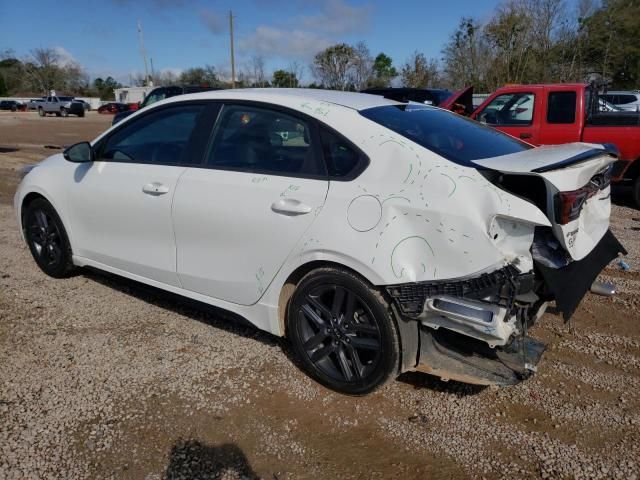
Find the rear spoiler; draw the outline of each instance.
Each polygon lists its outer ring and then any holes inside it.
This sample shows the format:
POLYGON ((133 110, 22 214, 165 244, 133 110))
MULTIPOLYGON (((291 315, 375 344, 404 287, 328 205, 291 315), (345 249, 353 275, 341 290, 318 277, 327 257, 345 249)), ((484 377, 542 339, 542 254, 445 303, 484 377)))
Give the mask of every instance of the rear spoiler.
POLYGON ((607 154, 615 158, 619 158, 619 150, 614 144, 602 144, 603 149, 594 148, 558 162, 540 167, 532 170, 532 172, 541 173, 550 171, 594 158, 603 154, 607 154))

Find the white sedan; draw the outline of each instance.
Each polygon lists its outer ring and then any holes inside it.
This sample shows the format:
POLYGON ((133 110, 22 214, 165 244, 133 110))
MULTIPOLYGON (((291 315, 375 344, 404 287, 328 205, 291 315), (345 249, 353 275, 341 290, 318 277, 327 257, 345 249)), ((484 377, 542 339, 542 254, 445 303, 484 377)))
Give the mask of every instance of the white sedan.
POLYGON ((610 168, 616 156, 599 145, 580 144, 535 148, 480 124, 435 107, 394 102, 374 95, 317 90, 258 89, 219 91, 173 97, 137 112, 90 142, 79 143, 41 162, 24 177, 15 196, 16 217, 35 261, 46 274, 61 279, 78 267, 90 266, 241 314, 257 327, 288 339, 310 375, 326 386, 348 394, 366 394, 403 371, 420 370, 448 379, 484 384, 513 384, 532 374, 545 346, 526 334, 551 300, 569 318, 601 269, 623 249, 608 229, 610 209, 610 168))

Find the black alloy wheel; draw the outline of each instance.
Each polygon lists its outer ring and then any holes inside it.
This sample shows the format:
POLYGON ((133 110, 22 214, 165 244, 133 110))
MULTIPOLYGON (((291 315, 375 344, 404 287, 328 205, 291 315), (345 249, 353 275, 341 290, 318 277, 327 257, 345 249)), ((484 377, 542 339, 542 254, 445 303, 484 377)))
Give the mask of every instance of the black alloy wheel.
POLYGON ((36 199, 28 205, 25 212, 23 225, 27 242, 31 252, 37 264, 47 275, 57 278, 67 277, 73 268, 71 256, 71 249, 66 232, 59 217, 49 202, 43 199, 36 199))
POLYGON ((350 272, 329 268, 313 271, 301 281, 293 296, 288 313, 288 332, 295 350, 310 375, 324 385, 339 392, 356 395, 368 393, 382 385, 393 375, 398 374, 399 362, 399 350, 397 332, 385 301, 380 294, 350 272))

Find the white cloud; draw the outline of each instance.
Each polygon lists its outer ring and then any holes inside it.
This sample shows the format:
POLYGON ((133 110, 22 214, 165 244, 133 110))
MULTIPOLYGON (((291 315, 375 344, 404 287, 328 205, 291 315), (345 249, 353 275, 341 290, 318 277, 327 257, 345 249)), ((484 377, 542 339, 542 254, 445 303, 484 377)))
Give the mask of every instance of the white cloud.
POLYGON ((58 58, 57 61, 58 65, 63 67, 78 63, 74 56, 68 51, 64 48, 60 46, 53 47, 53 49, 58 58))
POLYGON ((248 36, 241 39, 239 45, 241 52, 261 54, 268 57, 277 56, 285 58, 289 58, 308 59, 316 53, 330 45, 332 43, 329 39, 319 36, 313 32, 296 29, 290 30, 262 25, 256 28, 255 32, 248 36))
POLYGON ((341 35, 354 33, 365 31, 369 27, 372 8, 370 5, 354 6, 348 4, 341 0, 326 0, 322 5, 321 11, 316 14, 302 16, 299 20, 301 24, 305 29, 318 31, 333 35, 341 35))
POLYGON ((309 14, 291 17, 278 26, 260 25, 250 34, 239 40, 239 49, 240 53, 260 54, 267 57, 293 58, 308 61, 318 52, 332 44, 342 41, 341 37, 366 30, 369 26, 372 9, 371 5, 351 5, 343 0, 323 0, 319 2, 308 2, 312 9, 309 14))

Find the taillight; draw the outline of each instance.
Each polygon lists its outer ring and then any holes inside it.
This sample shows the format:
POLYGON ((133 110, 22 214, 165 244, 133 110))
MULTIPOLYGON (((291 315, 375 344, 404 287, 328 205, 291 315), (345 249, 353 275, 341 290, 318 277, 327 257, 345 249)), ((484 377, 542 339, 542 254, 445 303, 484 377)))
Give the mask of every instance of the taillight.
POLYGON ((610 164, 597 174, 593 176, 588 184, 577 190, 566 192, 559 192, 555 197, 555 214, 557 223, 564 225, 578 218, 584 205, 588 199, 596 195, 599 191, 609 187, 611 181, 613 164, 610 164))

